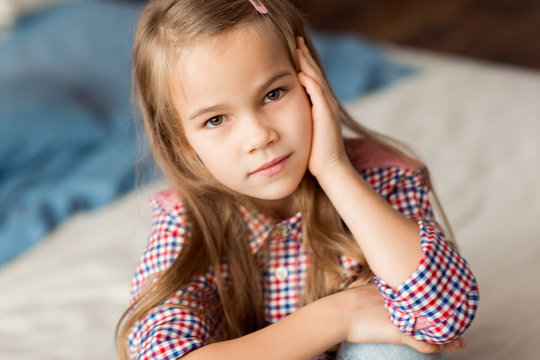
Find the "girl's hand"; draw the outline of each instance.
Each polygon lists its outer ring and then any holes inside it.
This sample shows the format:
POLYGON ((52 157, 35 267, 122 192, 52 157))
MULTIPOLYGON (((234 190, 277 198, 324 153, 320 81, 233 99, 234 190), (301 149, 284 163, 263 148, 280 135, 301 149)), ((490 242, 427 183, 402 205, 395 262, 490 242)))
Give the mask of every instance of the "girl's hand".
POLYGON ((341 132, 339 103, 332 94, 320 68, 312 57, 302 37, 297 38, 298 54, 300 69, 298 76, 300 82, 304 87, 311 100, 312 106, 312 116, 313 128, 311 153, 308 165, 309 171, 316 177, 320 177, 335 166, 341 164, 348 164, 349 161, 346 155, 341 132))
POLYGON ((344 308, 348 308, 344 316, 349 325, 346 340, 355 343, 383 343, 402 344, 407 345, 418 351, 425 353, 436 353, 445 350, 457 350, 466 347, 466 341, 462 338, 458 338, 451 342, 443 345, 433 344, 417 340, 411 336, 400 332, 396 326, 389 321, 383 298, 375 285, 371 284, 339 293, 342 297, 344 308), (350 309, 352 303, 353 309, 350 309))

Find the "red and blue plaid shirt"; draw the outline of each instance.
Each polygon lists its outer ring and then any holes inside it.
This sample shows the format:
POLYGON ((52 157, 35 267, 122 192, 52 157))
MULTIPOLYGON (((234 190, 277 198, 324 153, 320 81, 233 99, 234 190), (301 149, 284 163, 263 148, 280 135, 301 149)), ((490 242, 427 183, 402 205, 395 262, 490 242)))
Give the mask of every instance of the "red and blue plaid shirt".
MULTIPOLYGON (((473 320, 477 308, 478 292, 476 281, 466 262, 453 247, 448 244, 433 215, 421 169, 407 166, 386 151, 359 140, 346 140, 347 150, 353 164, 371 186, 397 210, 418 223, 423 256, 416 271, 395 291, 381 279, 375 276, 375 282, 383 295, 391 320, 401 331, 418 339, 436 343, 444 343, 463 333, 473 320)), ((131 329, 129 347, 132 358, 143 360, 174 359, 211 342, 217 329, 216 319, 203 315, 207 301, 216 295, 214 273, 209 272, 193 279, 189 285, 178 292, 131 329), (183 305, 203 311, 194 312, 174 305, 183 305)), ((269 250, 257 257, 263 269, 266 322, 275 323, 298 309, 300 299, 305 283, 308 260, 303 244, 301 213, 289 219, 276 223, 261 215, 243 210, 242 213, 251 232, 250 244, 255 256, 264 242, 269 250)), ((149 241, 133 280, 131 298, 132 303, 139 297, 145 284, 172 264, 180 251, 189 227, 181 200, 174 190, 167 190, 152 196, 153 226, 149 241)), ((344 255, 341 259, 342 266, 349 270, 358 270, 360 265, 344 255)), ((318 359, 331 358, 326 354, 322 354, 318 359)))

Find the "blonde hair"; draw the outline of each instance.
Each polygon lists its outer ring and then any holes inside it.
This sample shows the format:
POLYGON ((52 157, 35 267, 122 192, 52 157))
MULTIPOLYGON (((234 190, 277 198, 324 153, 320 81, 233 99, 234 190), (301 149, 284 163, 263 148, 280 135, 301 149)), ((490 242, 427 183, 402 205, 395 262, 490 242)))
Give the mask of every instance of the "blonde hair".
MULTIPOLYGON (((118 324, 116 332, 120 359, 128 359, 128 335, 131 328, 195 277, 212 268, 215 274, 218 292, 217 303, 209 308, 221 310, 223 319, 219 331, 219 340, 236 338, 265 326, 263 297, 257 262, 248 243, 249 233, 237 204, 254 207, 245 197, 226 188, 212 177, 197 158, 186 140, 180 118, 173 104, 169 80, 183 48, 192 41, 205 37, 211 37, 242 26, 253 26, 257 31, 273 31, 287 50, 291 61, 298 68, 296 53, 296 37, 302 36, 318 64, 322 65, 306 30, 304 18, 287 0, 262 1, 269 12, 265 15, 259 14, 248 0, 152 0, 147 4, 139 22, 134 47, 134 82, 144 121, 146 132, 154 158, 171 184, 180 194, 184 204, 191 230, 179 255, 170 268, 163 272, 145 288, 143 294, 125 311, 118 324), (228 275, 226 281, 221 271, 223 263, 227 263, 228 275)), ((309 171, 294 194, 294 200, 302 214, 303 232, 309 259, 306 289, 301 300, 303 305, 338 291, 344 286, 367 284, 373 276, 357 243, 347 230, 335 209, 309 171), (360 273, 347 273, 339 263, 343 254, 363 265, 360 273)), ((342 124, 358 135, 395 153, 413 166, 421 165, 395 141, 358 125, 341 106, 340 113, 342 124)))

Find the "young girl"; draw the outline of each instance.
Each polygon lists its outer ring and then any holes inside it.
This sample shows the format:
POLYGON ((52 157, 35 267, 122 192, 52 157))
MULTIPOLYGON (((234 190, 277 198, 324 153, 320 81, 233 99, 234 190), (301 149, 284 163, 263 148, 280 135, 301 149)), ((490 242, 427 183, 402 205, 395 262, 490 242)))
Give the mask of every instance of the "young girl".
POLYGON ((299 12, 285 0, 153 0, 148 4, 139 23, 134 50, 134 74, 147 132, 153 153, 172 186, 151 198, 154 214, 152 232, 133 281, 132 300, 117 329, 121 358, 152 359, 321 359, 334 359, 338 343, 342 343, 339 359, 373 359, 442 358, 438 351, 465 347, 461 335, 474 319, 478 298, 477 284, 467 265, 443 233, 434 218, 428 197, 429 179, 424 166, 392 145, 387 138, 374 134, 353 121, 331 92, 299 12), (342 139, 341 124, 356 133, 356 139, 342 139))

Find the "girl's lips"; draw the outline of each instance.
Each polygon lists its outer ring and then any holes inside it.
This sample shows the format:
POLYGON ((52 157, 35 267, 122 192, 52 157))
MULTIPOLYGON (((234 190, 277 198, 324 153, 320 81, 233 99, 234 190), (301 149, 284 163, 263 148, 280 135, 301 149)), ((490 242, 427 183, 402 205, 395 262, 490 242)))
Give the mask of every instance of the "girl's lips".
POLYGON ((250 173, 249 175, 256 175, 254 174, 265 176, 272 176, 280 172, 284 169, 286 163, 290 156, 290 154, 288 155, 276 158, 264 164, 256 170, 250 173))

